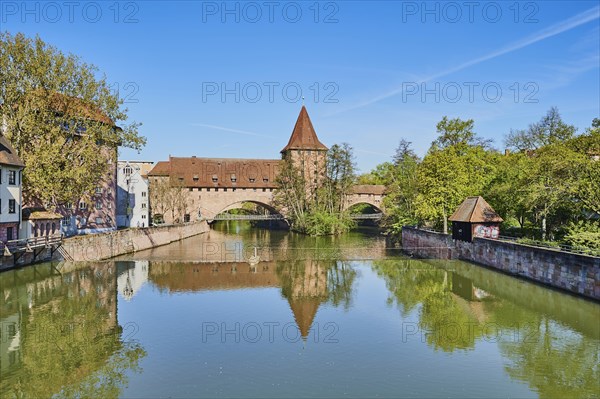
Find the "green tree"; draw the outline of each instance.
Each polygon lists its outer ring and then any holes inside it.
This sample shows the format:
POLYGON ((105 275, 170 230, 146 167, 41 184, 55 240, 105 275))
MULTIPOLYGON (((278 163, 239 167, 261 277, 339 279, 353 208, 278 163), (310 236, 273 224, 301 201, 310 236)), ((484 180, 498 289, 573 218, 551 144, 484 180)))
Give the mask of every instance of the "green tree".
POLYGON ((123 100, 113 93, 105 77, 98 77, 98 69, 72 54, 66 54, 38 38, 31 39, 20 33, 15 35, 0 32, 0 119, 4 124, 4 133, 11 142, 26 165, 23 184, 25 199, 37 199, 50 208, 54 208, 60 203, 75 203, 82 199, 88 199, 94 189, 109 173, 108 157, 116 162, 116 152, 118 145, 140 150, 146 140, 138 134, 139 123, 127 123, 127 109, 123 107, 123 100))
POLYGON ((412 149, 410 142, 402 139, 396 151, 390 171, 383 184, 387 186, 386 190, 387 194, 384 200, 384 206, 388 215, 385 224, 392 232, 399 233, 403 225, 412 225, 418 223, 418 219, 416 214, 415 203, 418 193, 418 179, 417 172, 420 159, 412 149))
POLYGON ((474 120, 471 119, 464 121, 459 118, 449 119, 445 115, 442 120, 436 125, 438 137, 432 144, 432 149, 443 149, 451 147, 479 146, 488 147, 492 141, 481 138, 474 133, 474 120))
POLYGON ((526 130, 514 130, 507 136, 506 143, 509 148, 521 151, 528 150, 534 150, 547 145, 565 142, 574 136, 576 129, 573 125, 569 125, 564 122, 561 117, 557 107, 552 107, 547 113, 539 122, 531 124, 526 130))
POLYGON ((448 217, 467 196, 480 195, 495 175, 495 165, 498 154, 486 149, 489 143, 474 133, 472 120, 463 121, 459 119, 449 120, 445 116, 437 126, 439 137, 433 143, 428 153, 419 165, 417 169, 418 193, 415 200, 416 212, 417 216, 422 219, 432 221, 443 226, 444 233, 448 232, 448 217))

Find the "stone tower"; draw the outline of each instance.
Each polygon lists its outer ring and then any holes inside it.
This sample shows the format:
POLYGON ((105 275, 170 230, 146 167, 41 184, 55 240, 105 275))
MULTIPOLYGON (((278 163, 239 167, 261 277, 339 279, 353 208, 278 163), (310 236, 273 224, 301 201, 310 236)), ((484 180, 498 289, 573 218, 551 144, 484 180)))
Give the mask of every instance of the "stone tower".
POLYGON ((313 193, 322 182, 325 175, 326 154, 328 149, 324 144, 320 142, 315 131, 305 106, 303 105, 288 143, 281 152, 283 159, 291 160, 296 167, 301 171, 305 180, 307 188, 307 192, 313 193))

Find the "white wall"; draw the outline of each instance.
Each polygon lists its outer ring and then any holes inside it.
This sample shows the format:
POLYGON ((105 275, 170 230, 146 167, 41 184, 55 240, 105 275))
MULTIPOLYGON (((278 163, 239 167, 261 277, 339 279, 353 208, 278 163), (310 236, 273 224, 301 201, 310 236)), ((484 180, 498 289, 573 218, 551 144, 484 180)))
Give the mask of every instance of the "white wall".
POLYGON ((149 203, 148 182, 147 178, 142 175, 151 163, 147 162, 137 162, 119 161, 117 173, 117 227, 146 227, 150 226, 149 203), (125 173, 125 167, 130 167, 133 171, 128 177, 125 173))
POLYGON ((0 212, 1 210, 0 219, 0 223, 15 222, 19 222, 21 211, 21 181, 22 177, 21 172, 18 168, 11 167, 4 165, 0 165, 1 180, 0 187, 0 195, 1 203, 0 212), (15 185, 9 185, 9 171, 11 170, 16 172, 16 178, 15 185), (9 213, 9 199, 15 199, 15 213, 9 213))

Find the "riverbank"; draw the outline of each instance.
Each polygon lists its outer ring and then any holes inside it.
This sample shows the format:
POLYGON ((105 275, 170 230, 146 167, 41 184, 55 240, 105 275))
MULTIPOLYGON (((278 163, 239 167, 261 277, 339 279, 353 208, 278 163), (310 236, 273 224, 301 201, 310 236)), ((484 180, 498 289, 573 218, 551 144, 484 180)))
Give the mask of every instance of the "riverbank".
POLYGON ((21 252, 0 257, 0 271, 50 261, 61 261, 80 262, 106 260, 117 256, 157 247, 207 232, 210 228, 206 221, 175 225, 169 225, 153 227, 127 229, 108 232, 70 237, 54 245, 48 245, 38 248, 34 248, 30 251, 21 252))
POLYGON ((402 231, 402 247, 405 252, 423 258, 448 259, 457 259, 464 260, 488 267, 512 275, 528 279, 544 285, 559 289, 588 298, 600 300, 600 258, 586 255, 564 252, 557 250, 534 247, 523 244, 475 237, 471 243, 452 239, 451 235, 417 229, 413 227, 405 226, 402 231))
POLYGON ((107 233, 72 237, 64 240, 60 254, 61 260, 72 261, 95 261, 109 259, 121 255, 161 246, 207 232, 210 228, 206 221, 183 224, 119 230, 107 233))

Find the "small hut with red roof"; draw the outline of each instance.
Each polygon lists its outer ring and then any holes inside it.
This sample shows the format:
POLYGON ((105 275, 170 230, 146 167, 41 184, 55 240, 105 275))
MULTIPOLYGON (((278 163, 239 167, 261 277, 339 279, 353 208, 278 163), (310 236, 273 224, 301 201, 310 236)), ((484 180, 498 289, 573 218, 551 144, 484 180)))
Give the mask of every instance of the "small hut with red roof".
POLYGON ((471 242, 474 237, 498 239, 499 235, 499 224, 504 221, 487 202, 480 196, 475 196, 471 197, 467 197, 449 219, 452 223, 452 238, 458 240, 471 242))

